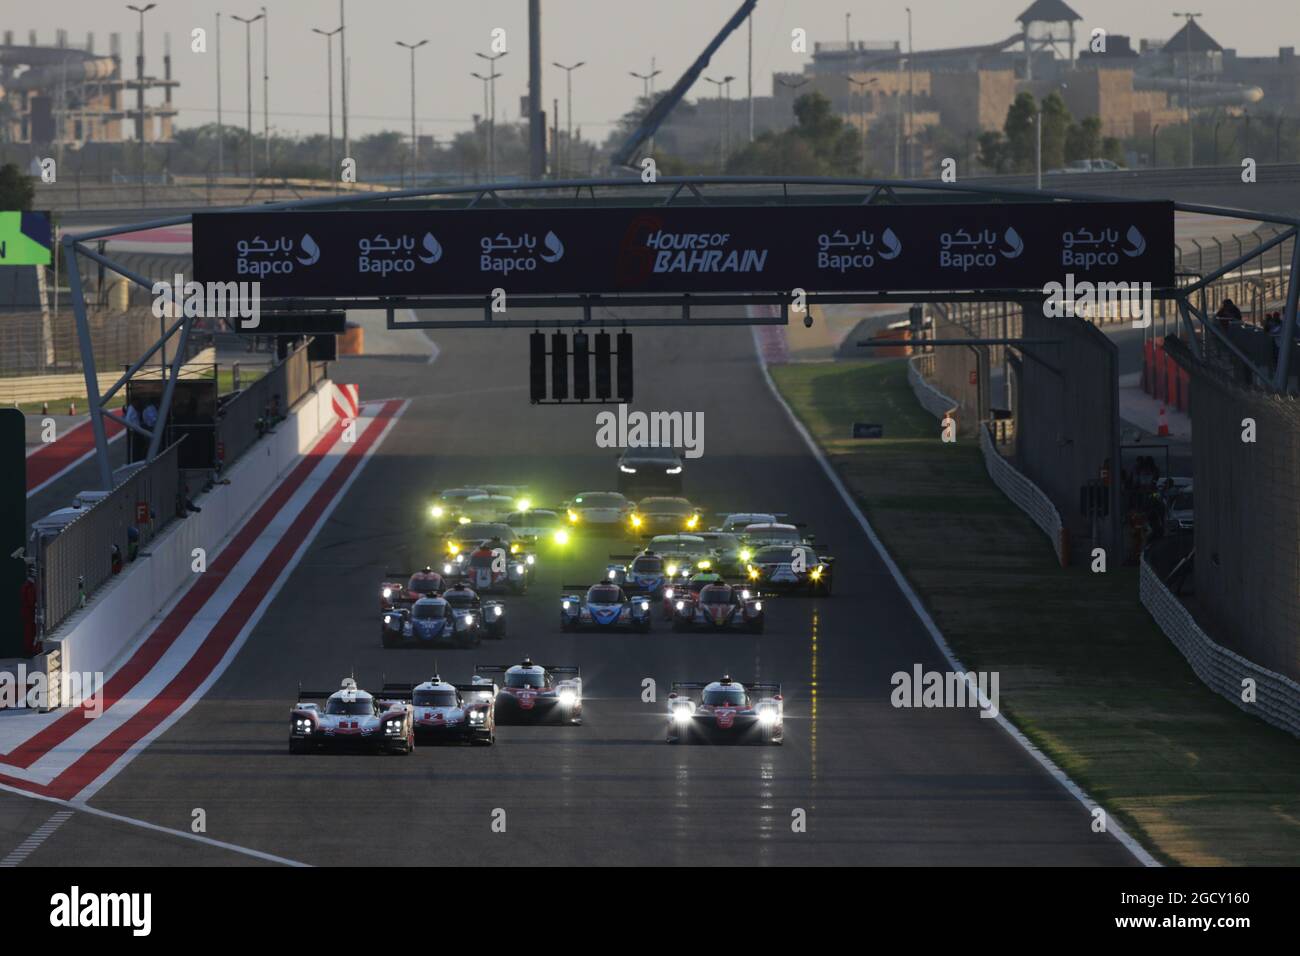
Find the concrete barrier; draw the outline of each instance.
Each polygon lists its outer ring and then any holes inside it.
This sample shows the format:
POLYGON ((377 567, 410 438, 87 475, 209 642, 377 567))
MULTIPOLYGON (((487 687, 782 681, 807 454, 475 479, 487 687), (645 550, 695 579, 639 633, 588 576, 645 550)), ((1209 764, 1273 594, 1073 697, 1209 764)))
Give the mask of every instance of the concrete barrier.
POLYGON ((334 420, 334 384, 326 378, 269 434, 252 447, 225 475, 230 484, 220 484, 194 500, 203 511, 176 522, 150 543, 127 569, 95 595, 94 601, 70 617, 46 641, 46 647, 58 646, 63 669, 111 673, 133 648, 141 631, 193 578, 191 550, 203 547, 210 562, 249 515, 334 420))

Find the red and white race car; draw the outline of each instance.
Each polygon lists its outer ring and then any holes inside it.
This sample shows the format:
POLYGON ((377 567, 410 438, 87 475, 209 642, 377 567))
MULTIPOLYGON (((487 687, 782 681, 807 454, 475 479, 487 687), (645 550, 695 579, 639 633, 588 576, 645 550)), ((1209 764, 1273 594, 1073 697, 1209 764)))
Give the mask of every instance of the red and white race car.
POLYGON ((779 745, 783 743, 783 699, 780 683, 752 682, 744 685, 724 675, 720 680, 707 683, 674 682, 668 700, 668 724, 667 743, 709 742, 714 743, 746 743, 779 745))
POLYGON ((672 627, 675 632, 699 630, 713 631, 738 630, 759 634, 763 633, 765 620, 763 601, 746 589, 718 581, 706 584, 695 591, 688 588, 674 589, 672 627))
POLYGON ((495 699, 495 714, 498 724, 558 723, 577 725, 582 723, 582 680, 578 666, 544 665, 526 659, 516 665, 476 665, 472 684, 488 687, 494 680, 486 675, 498 675, 502 677, 495 699))
POLYGON ((395 697, 378 697, 358 688, 355 679, 344 678, 338 691, 299 691, 298 699, 290 714, 289 752, 293 754, 307 753, 316 750, 363 751, 367 752, 409 754, 414 748, 413 709, 408 701, 395 697), (316 701, 324 701, 323 707, 316 701))
POLYGON ((407 576, 391 572, 387 573, 390 579, 381 583, 379 594, 380 611, 384 611, 395 607, 408 607, 422 598, 435 596, 444 589, 443 576, 429 567, 407 576), (399 578, 406 578, 404 584, 399 578))

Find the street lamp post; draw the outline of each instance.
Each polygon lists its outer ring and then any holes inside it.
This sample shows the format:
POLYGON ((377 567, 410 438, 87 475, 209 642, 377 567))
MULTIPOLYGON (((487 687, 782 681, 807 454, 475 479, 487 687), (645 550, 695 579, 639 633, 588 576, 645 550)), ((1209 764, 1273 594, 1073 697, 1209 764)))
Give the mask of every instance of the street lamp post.
POLYGON ((586 61, 579 61, 570 66, 566 66, 558 62, 553 62, 554 66, 566 71, 566 138, 559 165, 566 168, 568 164, 568 158, 572 145, 572 72, 584 65, 586 61))
POLYGON ((487 176, 491 178, 493 164, 491 130, 488 120, 489 106, 489 89, 495 79, 500 77, 501 73, 491 72, 486 76, 476 72, 471 72, 472 77, 483 81, 484 97, 484 107, 483 118, 485 157, 487 164, 487 176))
POLYGON ((864 178, 867 173, 867 159, 866 108, 867 88, 877 82, 876 77, 864 81, 855 79, 852 75, 846 75, 846 78, 851 85, 857 87, 859 92, 859 118, 861 138, 860 153, 861 174, 864 178))
POLYGON ((724 140, 725 144, 724 153, 724 158, 729 157, 731 150, 731 112, 730 84, 736 77, 729 75, 723 79, 725 96, 724 105, 725 112, 724 117, 724 140))
POLYGON ((249 184, 252 185, 254 180, 254 163, 252 121, 252 85, 251 62, 251 25, 261 19, 263 15, 259 13, 256 17, 248 18, 232 15, 232 19, 244 24, 246 28, 246 99, 248 142, 249 184))
MULTIPOLYGON (((720 174, 723 170, 725 165, 725 158, 723 132, 723 125, 719 124, 719 133, 718 168, 720 174)), ((728 77, 718 81, 708 77, 704 77, 705 81, 714 85, 717 91, 719 105, 723 102, 722 95, 722 87, 732 78, 728 77)))
MULTIPOLYGON (((643 98, 646 103, 644 115, 648 115, 653 106, 652 98, 653 94, 653 79, 663 71, 654 67, 654 59, 652 58, 650 72, 643 74, 633 71, 629 71, 629 75, 642 81, 643 85, 643 98)), ((649 138, 648 151, 652 156, 654 152, 654 139, 653 135, 649 138)))
POLYGON ((416 179, 417 145, 416 122, 416 88, 415 65, 415 51, 428 43, 427 38, 415 43, 409 43, 402 41, 395 41, 397 45, 410 51, 410 80, 411 84, 410 103, 411 135, 411 184, 414 188, 416 179))
POLYGON ((336 181, 337 173, 335 163, 334 144, 332 66, 332 37, 342 32, 341 26, 331 31, 327 31, 314 27, 311 31, 326 38, 327 50, 327 106, 328 128, 328 163, 329 179, 336 181))
POLYGON ((1186 62, 1185 67, 1185 101, 1186 119, 1188 130, 1188 168, 1194 167, 1194 132, 1192 122, 1191 89, 1192 47, 1191 41, 1192 27, 1195 20, 1203 15, 1202 13, 1176 12, 1172 16, 1183 18, 1186 22, 1185 33, 1186 62))
POLYGON ((260 7, 263 26, 263 104, 264 126, 265 168, 269 171, 271 164, 271 146, 269 136, 269 22, 266 6, 260 7))
POLYGON ((215 41, 216 79, 217 83, 216 96, 217 118, 217 178, 219 182, 223 174, 224 146, 224 130, 222 116, 221 50, 220 34, 221 15, 218 11, 216 15, 216 30, 215 41))
POLYGON ((137 61, 137 129, 139 137, 139 166, 141 182, 141 207, 146 205, 145 168, 146 152, 144 92, 145 86, 144 73, 145 39, 144 17, 146 13, 155 7, 157 3, 149 3, 143 6, 127 5, 128 9, 139 14, 139 41, 137 61))
POLYGON ((490 94, 490 113, 488 130, 489 138, 489 178, 495 178, 496 171, 495 162, 495 81, 501 74, 496 71, 495 61, 506 55, 507 51, 502 51, 492 55, 476 52, 476 56, 489 61, 489 70, 488 83, 490 94))

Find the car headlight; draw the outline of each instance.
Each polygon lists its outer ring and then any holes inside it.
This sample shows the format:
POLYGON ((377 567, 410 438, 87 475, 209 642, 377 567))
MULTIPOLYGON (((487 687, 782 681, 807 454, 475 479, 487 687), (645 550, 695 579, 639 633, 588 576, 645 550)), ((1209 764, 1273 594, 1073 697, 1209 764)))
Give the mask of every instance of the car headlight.
POLYGON ((473 614, 467 614, 464 619, 467 626, 472 626, 475 622, 475 618, 473 614))
POLYGON ((664 597, 671 600, 674 596, 675 592, 673 588, 667 588, 664 592, 664 597))
POLYGON ((308 733, 312 732, 312 723, 310 720, 303 718, 297 718, 295 721, 295 731, 303 733, 308 733))
POLYGON ((580 515, 572 509, 568 509, 566 515, 568 521, 572 524, 578 523, 580 519, 580 515))
POLYGON ((392 595, 392 589, 388 587, 382 588, 382 597, 386 599, 390 598, 392 595))
POLYGON ((811 570, 810 575, 814 581, 819 580, 822 575, 822 566, 817 566, 811 570))
POLYGON ((633 514, 630 518, 630 522, 633 528, 638 528, 642 526, 643 520, 641 516, 637 514, 633 514))
POLYGON ((764 708, 759 710, 758 715, 760 723, 765 726, 771 726, 775 724, 777 720, 777 713, 775 709, 771 708, 764 708))
POLYGON ((683 723, 689 721, 692 715, 692 707, 684 705, 680 705, 673 708, 673 716, 676 722, 683 723))
POLYGON ((385 615, 383 620, 386 625, 391 624, 392 620, 392 615, 385 615))
POLYGON ((635 474, 637 469, 632 468, 620 463, 619 467, 621 472, 627 474, 635 474))
POLYGON ((563 706, 571 706, 576 702, 577 696, 573 690, 569 689, 564 689, 558 694, 559 703, 563 706))
POLYGON ((462 515, 458 520, 459 525, 466 525, 471 523, 471 519, 467 516, 462 515))
POLYGON ((535 556, 530 554, 526 556, 526 564, 531 565, 535 564, 535 556))
POLYGON ((446 563, 443 567, 444 574, 452 574, 452 566, 450 563, 446 563))
POLYGON ((709 570, 711 567, 711 561, 707 560, 702 560, 697 563, 697 568, 701 570, 709 570))
POLYGON ((469 714, 469 719, 471 723, 483 723, 486 718, 486 711, 480 710, 472 710, 469 714))
POLYGON ((443 517, 445 513, 443 507, 436 505, 430 508, 430 513, 433 518, 438 519, 443 517))
POLYGON ((751 596, 751 592, 747 589, 742 590, 742 600, 749 600, 751 596))
POLYGON ((650 609, 650 605, 648 601, 643 601, 640 606, 642 611, 647 611, 650 609))
POLYGON ((748 563, 752 557, 752 553, 747 547, 739 552, 739 561, 748 563))
POLYGON ((562 600, 562 609, 568 611, 571 607, 571 601, 567 600, 562 600))
POLYGON ((699 523, 699 515, 693 515, 685 522, 687 529, 695 529, 699 523))
POLYGON ((516 505, 517 510, 521 512, 526 512, 531 509, 531 500, 525 497, 517 500, 516 505))
POLYGON ((554 533, 553 538, 554 542, 558 545, 566 545, 569 541, 569 534, 563 529, 559 529, 554 533))
POLYGON ((761 612, 763 608, 762 601, 756 601, 754 606, 755 610, 761 612))
POLYGON ((401 722, 393 720, 385 723, 385 734, 388 736, 399 736, 402 734, 403 730, 401 722))
POLYGON ((675 608, 679 611, 684 610, 685 605, 683 600, 678 600, 675 604, 675 608))
POLYGON ((684 468, 680 465, 666 469, 666 474, 673 475, 680 474, 684 468))
POLYGON ((500 606, 496 606, 493 608, 494 616, 499 617, 504 613, 504 608, 500 606))
POLYGON ((618 572, 614 569, 609 569, 607 573, 607 579, 612 580, 616 580, 618 572))
POLYGON ((676 575, 678 571, 677 565, 669 564, 666 569, 667 575, 671 577, 676 575))

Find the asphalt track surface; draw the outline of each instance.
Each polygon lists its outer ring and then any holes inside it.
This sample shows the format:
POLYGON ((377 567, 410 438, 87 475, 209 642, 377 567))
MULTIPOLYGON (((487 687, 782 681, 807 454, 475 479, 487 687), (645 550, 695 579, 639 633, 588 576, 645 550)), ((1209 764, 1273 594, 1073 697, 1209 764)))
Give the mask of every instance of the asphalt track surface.
MULTIPOLYGON (((509 636, 476 649, 438 652, 436 666, 445 678, 467 680, 474 662, 538 661, 582 666, 586 720, 581 727, 502 727, 492 748, 420 747, 410 757, 287 754, 287 718, 297 685, 332 687, 353 671, 362 686, 428 677, 436 668, 431 652, 380 648, 375 588, 386 570, 424 565, 434 553, 424 514, 435 489, 475 482, 527 482, 538 505, 616 484, 615 451, 595 447, 595 408, 528 405, 526 331, 438 333, 439 358, 365 357, 337 362, 334 380, 360 383, 363 399, 412 398, 412 403, 336 509, 227 671, 199 703, 89 800, 92 807, 187 832, 196 807, 205 810, 208 838, 310 864, 857 864, 1128 865, 1137 862, 1112 836, 1092 832, 1092 816, 998 726, 972 710, 896 709, 889 704, 890 675, 914 666, 945 671, 946 663, 764 382, 748 328, 636 331, 636 408, 705 412, 704 457, 687 463, 685 494, 709 510, 778 510, 798 516, 837 557, 835 597, 772 599, 765 635, 674 634, 658 619, 651 634, 563 634, 557 625, 560 584, 595 580, 619 541, 584 539, 560 554, 543 551, 530 593, 508 599, 509 636), (668 746, 662 699, 671 680, 711 680, 725 671, 738 679, 781 680, 788 701, 784 747, 668 746), (657 681, 660 703, 640 699, 645 677, 657 681), (806 832, 792 832, 792 812, 806 811, 806 832), (491 829, 497 809, 505 810, 505 833, 491 829)), ((257 863, 239 853, 78 813, 31 853, 27 865, 257 863)), ((0 793, 0 857, 62 808, 0 793)))

